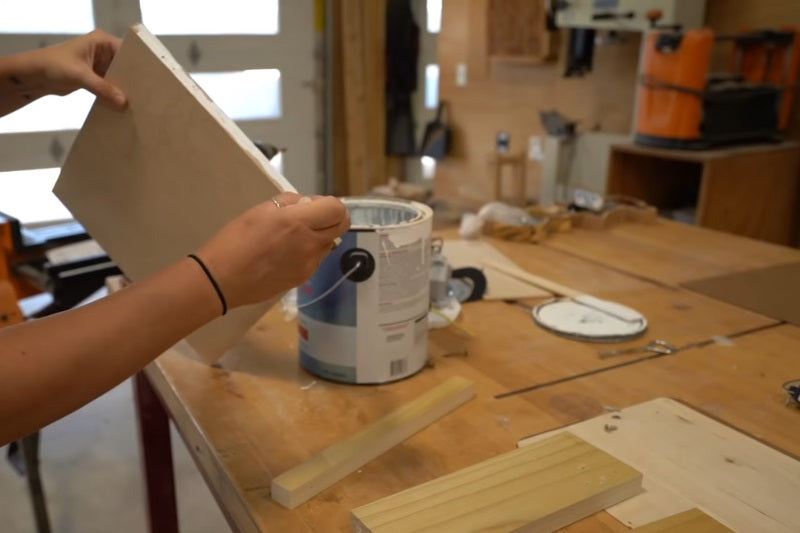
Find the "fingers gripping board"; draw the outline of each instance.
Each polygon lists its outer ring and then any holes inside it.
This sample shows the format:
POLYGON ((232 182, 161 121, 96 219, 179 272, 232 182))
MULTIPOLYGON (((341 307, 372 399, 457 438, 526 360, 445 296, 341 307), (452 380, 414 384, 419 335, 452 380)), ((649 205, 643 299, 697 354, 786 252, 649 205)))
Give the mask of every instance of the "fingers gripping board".
MULTIPOLYGON (((226 223, 247 209, 283 191, 294 191, 293 186, 273 168, 251 141, 208 97, 193 81, 166 49, 143 25, 139 24, 129 30, 106 76, 126 93, 129 106, 123 111, 112 110, 101 102, 95 102, 65 161, 54 191, 75 217, 133 282, 150 275, 198 248, 226 223)), ((210 362, 222 355, 271 306, 269 302, 236 309, 189 336, 188 341, 203 359, 210 362)))

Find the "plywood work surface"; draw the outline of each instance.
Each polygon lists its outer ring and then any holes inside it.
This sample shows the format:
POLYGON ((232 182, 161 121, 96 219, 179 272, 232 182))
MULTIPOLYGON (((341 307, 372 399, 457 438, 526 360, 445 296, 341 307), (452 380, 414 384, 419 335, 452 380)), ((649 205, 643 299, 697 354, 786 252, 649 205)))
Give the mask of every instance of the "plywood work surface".
MULTIPOLYGON (((554 247, 486 240, 522 269, 596 296, 620 302, 646 314, 651 328, 643 338, 622 344, 596 344, 567 340, 537 328, 523 308, 498 301, 465 303, 459 320, 476 333, 473 338, 452 327, 429 332, 430 367, 405 380, 379 386, 345 385, 320 380, 299 367, 297 327, 274 307, 213 367, 187 356, 181 344, 170 350, 145 370, 235 531, 296 532, 351 531, 351 510, 512 451, 520 439, 577 423, 660 397, 673 397, 790 454, 800 456, 797 428, 799 410, 785 406, 782 383, 800 376, 800 328, 689 291, 665 281, 691 279, 692 272, 711 275, 800 260, 800 252, 698 228, 661 222, 651 225, 621 225, 606 232, 574 231, 549 240, 552 244, 574 236, 591 246, 592 258, 554 247), (475 397, 356 470, 291 511, 270 498, 271 480, 342 442, 456 375, 474 383, 475 397), (660 358, 609 370, 612 365, 637 359, 642 353, 601 360, 597 353, 613 348, 642 345, 657 337, 679 344, 708 340, 708 344, 660 358), (596 374, 496 400, 511 390, 597 370, 596 374)), ((696 507, 729 526, 713 509, 680 499, 680 494, 655 501, 656 516, 645 506, 631 512, 637 526, 696 507)), ((603 510, 568 527, 571 533, 627 533, 630 527, 603 510)), ((735 478, 753 476, 747 454, 737 450, 721 468, 735 478)), ((680 471, 687 479, 710 468, 705 466, 680 471)), ((648 435, 655 450, 668 436, 648 435)), ((703 453, 703 446, 691 440, 684 449, 703 453)), ((614 452, 610 453, 645 474, 644 485, 649 486, 647 473, 614 452)), ((784 497, 764 490, 776 504, 784 497)), ((740 495, 743 502, 757 502, 749 493, 740 495)), ((617 421, 612 437, 626 428, 617 421)), ((667 453, 661 461, 672 466, 672 456, 667 453)), ((441 233, 447 239, 457 233, 441 233)))
MULTIPOLYGON (((644 476, 645 493, 607 510, 624 523, 637 527, 692 507, 698 507, 732 529, 745 532, 753 531, 792 532, 800 530, 800 516, 796 508, 796 495, 800 493, 800 461, 761 443, 674 400, 660 398, 569 426, 567 430, 639 470, 644 476)), ((548 437, 548 433, 520 441, 520 446, 535 445, 548 437)))
POLYGON ((548 533, 641 492, 641 474, 618 460, 568 433, 561 433, 531 446, 509 452, 424 484, 358 508, 353 511, 354 529, 358 532, 384 533, 490 531, 497 532, 516 531, 548 533))
MULTIPOLYGON (((245 210, 285 190, 293 190, 291 185, 273 169, 248 138, 194 83, 156 38, 139 24, 129 31, 107 74, 128 96, 128 107, 120 113, 99 102, 93 106, 66 159, 54 191, 91 235, 134 282, 149 275, 195 250, 227 222, 245 210)), ((237 309, 194 334, 190 339, 196 350, 208 360, 215 359, 250 327, 267 310, 268 304, 237 309)))
POLYGON ((273 479, 271 489, 272 498, 286 507, 294 508, 310 499, 368 462, 447 414, 474 396, 473 383, 455 375, 440 385, 398 408, 351 437, 332 445, 313 458, 285 472, 273 479))

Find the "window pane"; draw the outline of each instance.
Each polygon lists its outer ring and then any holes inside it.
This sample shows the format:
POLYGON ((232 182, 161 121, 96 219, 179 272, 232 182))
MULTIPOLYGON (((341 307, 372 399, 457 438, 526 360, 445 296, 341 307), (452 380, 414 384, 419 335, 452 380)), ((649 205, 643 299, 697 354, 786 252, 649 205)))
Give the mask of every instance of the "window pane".
POLYGON ((94 101, 94 95, 85 90, 80 90, 63 97, 53 95, 45 96, 10 114, 0 118, 0 133, 66 130, 80 129, 94 101))
POLYGON ((73 219, 72 215, 56 196, 51 192, 60 171, 59 167, 19 171, 0 172, 0 211, 18 219, 24 224, 49 221, 73 219))
POLYGON ((439 101, 439 66, 436 64, 427 64, 425 70, 425 108, 430 109, 437 108, 439 101))
POLYGON ((181 35, 199 34, 208 35, 231 34, 262 34, 273 35, 279 32, 279 0, 212 0, 201 2, 194 0, 140 0, 143 24, 154 34, 181 35))
POLYGON ((194 73, 190 74, 197 83, 222 110, 231 118, 237 120, 276 119, 281 117, 281 98, 280 71, 276 69, 259 69, 237 72, 194 73))
POLYGON ((5 0, 0 3, 0 32, 7 33, 71 33, 80 34, 92 31, 95 27, 92 5, 92 0, 31 0, 19 1, 5 0))
POLYGON ((442 10, 442 0, 426 0, 427 24, 427 31, 430 33, 439 33, 441 28, 442 10))

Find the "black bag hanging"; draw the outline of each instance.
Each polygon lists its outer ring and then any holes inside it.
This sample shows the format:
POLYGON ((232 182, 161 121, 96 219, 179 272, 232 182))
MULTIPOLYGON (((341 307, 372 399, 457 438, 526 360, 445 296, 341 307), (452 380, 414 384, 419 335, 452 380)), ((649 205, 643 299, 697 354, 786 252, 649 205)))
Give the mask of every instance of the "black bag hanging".
POLYGON ((436 117, 426 125, 419 155, 432 157, 438 160, 443 160, 450 150, 451 131, 447 124, 447 102, 441 101, 438 107, 436 117))

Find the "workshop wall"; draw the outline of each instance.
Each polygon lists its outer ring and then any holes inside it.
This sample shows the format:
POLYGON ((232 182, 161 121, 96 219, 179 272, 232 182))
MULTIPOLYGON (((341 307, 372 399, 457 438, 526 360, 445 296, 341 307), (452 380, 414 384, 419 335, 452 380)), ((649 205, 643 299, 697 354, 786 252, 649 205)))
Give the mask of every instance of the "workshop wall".
MULTIPOLYGON (((623 33, 619 41, 606 42, 596 47, 592 72, 581 78, 564 78, 566 47, 566 32, 558 32, 557 59, 548 63, 497 61, 490 58, 488 36, 491 0, 444 0, 443 26, 439 35, 440 97, 450 103, 450 120, 453 131, 452 155, 438 165, 434 186, 435 196, 473 207, 492 199, 494 174, 493 157, 497 131, 507 131, 511 136, 510 152, 527 152, 529 136, 544 134, 539 118, 539 111, 553 109, 578 122, 578 132, 595 131, 626 134, 630 132, 633 114, 640 37, 638 33, 623 33), (467 66, 467 84, 456 86, 456 70, 459 62, 467 66)), ((787 22, 800 20, 800 3, 796 0, 707 0, 707 22, 717 31, 731 31, 745 27, 778 26, 787 22)), ((538 161, 526 161, 529 197, 536 196, 541 166, 538 161)), ((800 138, 800 105, 796 105, 791 130, 793 138, 800 138)))
MULTIPOLYGON (((450 103, 450 120, 453 127, 452 155, 438 165, 434 185, 435 195, 474 206, 492 199, 494 174, 493 156, 497 131, 510 133, 510 152, 527 151, 530 135, 544 136, 538 111, 556 109, 571 120, 578 121, 578 131, 600 130, 615 133, 626 133, 630 129, 640 37, 635 33, 623 33, 621 41, 596 46, 593 71, 582 78, 564 78, 566 48, 565 35, 557 34, 557 59, 538 64, 490 59, 488 36, 490 0, 445 0, 443 22, 439 38, 440 98, 450 103), (463 86, 456 86, 456 70, 459 62, 467 65, 467 83, 463 86)), ((528 190, 536 195, 541 168, 537 161, 526 161, 528 190)))

